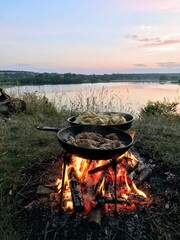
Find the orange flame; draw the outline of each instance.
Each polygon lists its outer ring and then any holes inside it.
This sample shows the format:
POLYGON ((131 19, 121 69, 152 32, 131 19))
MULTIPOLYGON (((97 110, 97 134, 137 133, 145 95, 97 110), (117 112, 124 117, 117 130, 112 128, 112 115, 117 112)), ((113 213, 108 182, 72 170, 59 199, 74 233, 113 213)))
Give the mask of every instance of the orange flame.
POLYGON ((61 191, 62 181, 62 180, 58 178, 56 181, 56 185, 59 193, 61 191))
MULTIPOLYGON (((102 180, 102 175, 105 171, 100 171, 93 174, 89 174, 88 171, 97 167, 105 165, 108 162, 103 160, 96 161, 98 160, 91 160, 85 159, 72 155, 71 158, 71 164, 66 168, 65 179, 65 189, 63 198, 65 202, 64 205, 66 209, 73 209, 73 206, 69 182, 72 177, 70 172, 73 168, 73 177, 76 176, 81 183, 82 188, 82 192, 86 211, 89 211, 91 207, 90 206, 94 198, 94 190, 97 183, 98 185, 101 178, 102 180)), ((119 186, 117 192, 117 196, 120 196, 126 200, 128 200, 128 194, 135 191, 137 195, 144 196, 142 197, 147 198, 146 194, 142 191, 137 188, 135 184, 127 173, 126 167, 123 163, 123 161, 129 165, 133 167, 138 163, 138 159, 128 150, 126 153, 120 156, 117 160, 123 160, 118 164, 117 179, 117 185, 119 186)), ((98 192, 101 196, 110 197, 113 195, 113 190, 114 173, 111 167, 108 170, 108 174, 104 176, 99 188, 99 192, 98 192)), ((62 191, 61 190, 62 184, 62 180, 58 178, 56 183, 58 186, 58 192, 62 191)), ((121 207, 122 210, 122 206, 121 207)))
POLYGON ((143 198, 147 198, 146 194, 142 191, 138 189, 137 188, 134 182, 132 180, 132 185, 134 189, 139 195, 145 197, 143 198))
POLYGON ((103 177, 103 179, 99 188, 99 191, 100 195, 104 196, 105 194, 105 177, 103 177))
POLYGON ((125 181, 127 192, 130 193, 131 191, 131 189, 127 181, 127 172, 125 170, 125 181))

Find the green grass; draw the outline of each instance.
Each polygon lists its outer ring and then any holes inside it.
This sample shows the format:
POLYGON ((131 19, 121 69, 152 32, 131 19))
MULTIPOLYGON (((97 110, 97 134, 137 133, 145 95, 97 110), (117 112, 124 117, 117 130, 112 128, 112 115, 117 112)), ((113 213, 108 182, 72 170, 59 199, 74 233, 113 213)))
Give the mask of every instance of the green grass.
POLYGON ((20 172, 23 168, 32 166, 36 162, 53 155, 57 155, 59 150, 59 145, 55 133, 49 133, 37 130, 36 127, 39 125, 47 125, 59 127, 62 127, 66 125, 66 120, 69 115, 69 112, 65 110, 58 112, 52 104, 48 102, 46 98, 41 98, 34 95, 26 95, 25 98, 27 105, 27 112, 12 116, 11 119, 1 123, 0 134, 0 150, 1 154, 0 161, 0 235, 0 239, 20 239, 16 230, 12 226, 17 214, 16 210, 20 204, 16 195, 17 190, 22 183, 20 179, 20 172), (11 190, 12 192, 12 196, 8 195, 11 190))
POLYGON ((138 139, 148 147, 153 149, 155 153, 155 157, 160 160, 161 160, 171 168, 176 168, 180 170, 180 115, 167 116, 163 116, 159 115, 157 116, 145 116, 141 118, 134 122, 134 127, 136 131, 136 134, 135 139, 138 139))
MULTIPOLYGON (((37 125, 43 125, 59 127, 64 127, 68 125, 66 118, 81 110, 81 96, 77 100, 77 104, 73 104, 71 108, 69 109, 64 106, 57 111, 53 104, 48 101, 46 97, 39 97, 35 94, 27 94, 22 97, 26 101, 27 109, 25 112, 12 116, 8 121, 1 122, 0 133, 0 210, 0 239, 7 240, 21 239, 21 229, 14 229, 13 224, 16 220, 18 215, 18 209, 20 209, 21 203, 18 197, 17 193, 24 183, 21 180, 20 174, 22 169, 27 167, 32 168, 34 163, 40 162, 49 157, 58 155, 59 149, 59 144, 54 133, 49 133, 36 130, 37 125)), ((143 115, 134 122, 133 127, 136 131, 136 135, 135 139, 139 140, 148 146, 154 148, 157 158, 165 162, 168 166, 179 168, 180 166, 180 115, 162 115, 160 114, 156 116, 152 115, 149 116, 143 115)), ((101 103, 103 107, 103 97, 106 92, 102 92, 100 97, 87 100, 87 109, 96 110, 101 103)), ((105 102, 109 109, 113 106, 108 102, 105 102)))

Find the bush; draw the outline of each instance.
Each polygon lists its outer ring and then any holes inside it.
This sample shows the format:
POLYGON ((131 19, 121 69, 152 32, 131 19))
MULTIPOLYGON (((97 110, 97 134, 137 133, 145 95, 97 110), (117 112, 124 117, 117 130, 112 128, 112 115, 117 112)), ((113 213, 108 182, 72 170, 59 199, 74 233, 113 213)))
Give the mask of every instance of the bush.
POLYGON ((37 114, 35 113, 41 112, 41 114, 49 114, 47 115, 55 114, 57 113, 57 109, 55 108, 54 104, 47 99, 47 97, 43 96, 39 96, 35 93, 26 93, 22 96, 23 98, 23 99, 26 103, 27 107, 27 111, 26 112, 30 114, 37 114))
POLYGON ((147 105, 143 108, 141 109, 140 114, 141 116, 144 115, 148 116, 153 115, 173 115, 177 114, 177 109, 179 102, 173 101, 174 102, 169 102, 169 101, 165 99, 162 101, 158 101, 154 102, 152 101, 148 101, 147 105))

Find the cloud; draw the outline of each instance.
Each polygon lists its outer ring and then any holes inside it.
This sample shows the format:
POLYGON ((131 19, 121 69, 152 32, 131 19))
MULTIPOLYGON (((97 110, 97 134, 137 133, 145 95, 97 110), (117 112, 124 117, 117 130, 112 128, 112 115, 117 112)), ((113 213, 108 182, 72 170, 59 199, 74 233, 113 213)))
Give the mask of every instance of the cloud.
POLYGON ((141 46, 153 47, 160 46, 169 45, 176 44, 180 43, 180 38, 178 39, 171 39, 163 40, 159 38, 154 38, 150 39, 144 38, 146 39, 139 39, 139 41, 145 43, 141 46))
POLYGON ((128 34, 124 37, 128 39, 137 40, 138 38, 138 36, 134 34, 135 35, 128 34))
POLYGON ((138 63, 140 64, 133 64, 134 66, 139 67, 146 67, 148 66, 142 63, 138 63))
POLYGON ((143 37, 145 38, 138 37, 137 35, 131 35, 129 34, 125 36, 125 38, 137 41, 142 44, 139 46, 146 47, 155 47, 167 45, 179 44, 180 42, 180 37, 177 37, 173 39, 171 38, 167 39, 163 39, 159 37, 147 38, 143 37))
POLYGON ((162 68, 180 68, 180 63, 178 62, 160 62, 156 64, 158 65, 158 66, 162 68))

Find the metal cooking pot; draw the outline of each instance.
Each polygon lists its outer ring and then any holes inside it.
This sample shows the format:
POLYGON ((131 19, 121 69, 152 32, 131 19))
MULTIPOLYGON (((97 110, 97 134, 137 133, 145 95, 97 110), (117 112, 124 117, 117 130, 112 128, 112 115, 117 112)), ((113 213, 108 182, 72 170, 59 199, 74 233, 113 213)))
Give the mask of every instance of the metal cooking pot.
POLYGON ((123 154, 128 150, 129 150, 133 143, 133 139, 132 138, 128 133, 116 128, 111 127, 107 126, 84 125, 83 125, 75 125, 77 126, 73 126, 62 129, 43 126, 45 127, 37 127, 38 130, 51 131, 57 132, 57 137, 60 144, 67 152, 73 154, 82 158, 89 159, 98 160, 115 159, 123 154), (118 137, 123 142, 125 146, 120 148, 112 149, 94 149, 85 147, 77 146, 72 145, 67 142, 70 136, 74 137, 78 134, 84 132, 93 132, 98 133, 104 136, 110 133, 115 133, 118 137))
MULTIPOLYGON (((133 121, 134 121, 134 117, 130 114, 124 113, 118 113, 120 114, 126 119, 126 122, 120 124, 114 125, 104 125, 102 126, 107 126, 116 128, 126 131, 124 130, 128 130, 131 126, 133 121)), ((70 124, 71 126, 78 125, 82 125, 84 124, 80 124, 75 122, 77 117, 78 116, 71 116, 73 117, 69 117, 67 120, 70 124)), ((103 112, 103 113, 108 115, 109 114, 117 113, 118 112, 103 112)))

